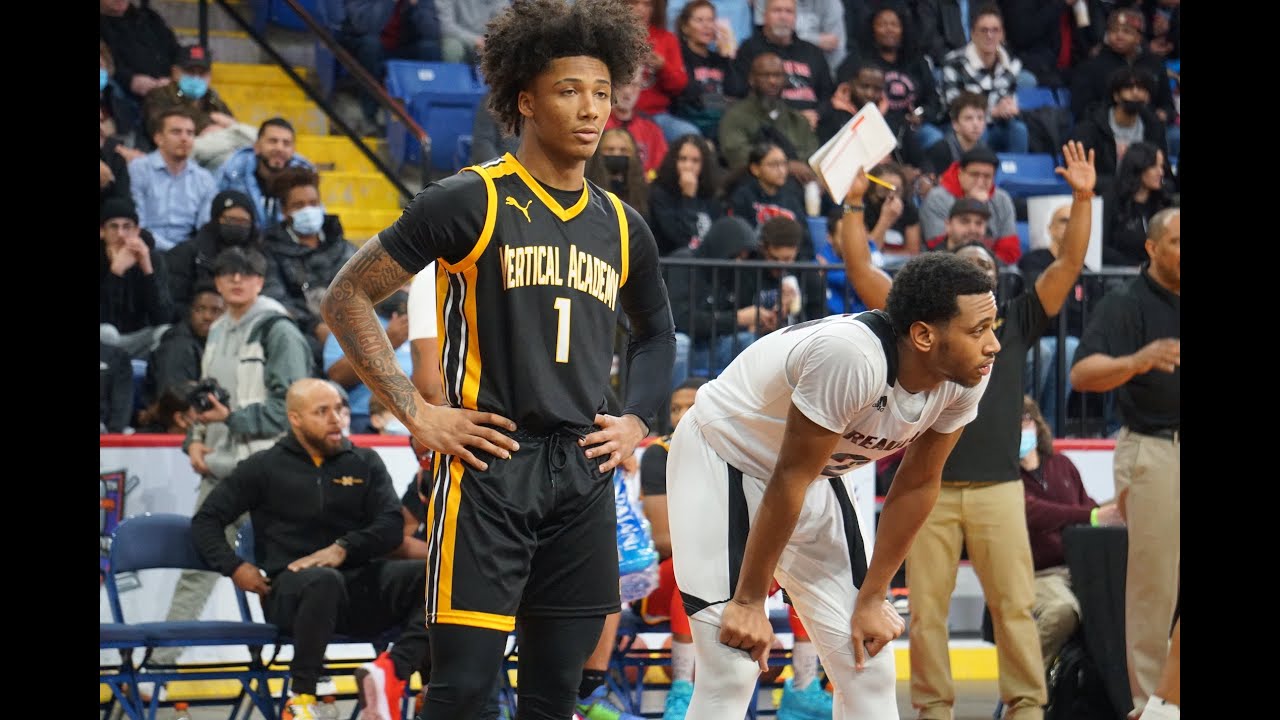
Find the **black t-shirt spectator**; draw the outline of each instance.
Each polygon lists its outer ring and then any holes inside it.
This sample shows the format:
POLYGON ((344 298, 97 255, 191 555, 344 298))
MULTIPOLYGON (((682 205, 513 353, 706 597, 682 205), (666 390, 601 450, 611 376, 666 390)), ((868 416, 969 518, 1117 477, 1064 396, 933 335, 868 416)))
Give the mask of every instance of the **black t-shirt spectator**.
POLYGON ((1025 360, 1028 348, 1040 338, 1049 322, 1033 285, 1008 302, 997 325, 996 333, 1001 346, 990 375, 989 384, 980 401, 977 416, 965 429, 945 464, 942 473, 942 481, 1000 482, 1021 481, 1018 449, 1023 401, 1025 360))
MULTIPOLYGON (((1122 288, 1114 290, 1103 298, 1091 318, 1074 357, 1074 364, 1093 354, 1100 353, 1115 358, 1131 355, 1154 340, 1168 338, 1180 338, 1180 298, 1154 281, 1149 274, 1149 263, 1143 263, 1140 274, 1122 288)), ((1118 388, 1120 415, 1125 425, 1135 432, 1148 433, 1159 430, 1180 428, 1180 367, 1175 367, 1173 374, 1155 370, 1134 377, 1118 388)))

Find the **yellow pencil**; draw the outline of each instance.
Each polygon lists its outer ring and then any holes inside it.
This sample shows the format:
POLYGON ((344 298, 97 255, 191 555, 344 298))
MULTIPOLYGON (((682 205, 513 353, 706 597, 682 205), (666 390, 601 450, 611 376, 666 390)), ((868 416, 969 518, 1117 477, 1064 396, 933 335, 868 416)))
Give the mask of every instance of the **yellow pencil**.
POLYGON ((868 180, 884 187, 892 191, 896 191, 896 186, 881 179, 869 173, 865 173, 868 180))

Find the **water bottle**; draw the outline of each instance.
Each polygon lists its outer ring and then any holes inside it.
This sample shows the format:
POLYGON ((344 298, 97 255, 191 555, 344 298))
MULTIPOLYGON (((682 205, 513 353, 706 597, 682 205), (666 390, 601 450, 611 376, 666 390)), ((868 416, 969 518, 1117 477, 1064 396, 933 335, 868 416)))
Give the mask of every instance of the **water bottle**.
POLYGON ((317 708, 316 720, 339 720, 340 716, 335 697, 331 695, 324 697, 321 703, 317 708))
POLYGON ((625 603, 646 596, 656 585, 656 566, 658 558, 647 522, 642 513, 634 504, 627 493, 623 469, 617 468, 614 475, 617 527, 616 536, 619 560, 620 592, 625 603))
POLYGON ((176 702, 173 706, 175 713, 174 720, 191 720, 191 715, 189 711, 189 704, 185 702, 176 702))

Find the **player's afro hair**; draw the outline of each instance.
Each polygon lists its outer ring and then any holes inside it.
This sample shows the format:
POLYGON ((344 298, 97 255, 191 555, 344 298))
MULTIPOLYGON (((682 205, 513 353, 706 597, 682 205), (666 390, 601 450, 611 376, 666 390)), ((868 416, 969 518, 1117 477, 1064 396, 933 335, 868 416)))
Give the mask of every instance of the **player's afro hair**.
POLYGON ((936 324, 946 323, 959 314, 957 296, 993 292, 994 288, 988 275, 974 263, 948 252, 929 252, 910 259, 895 276, 886 303, 886 309, 898 337, 906 337, 910 327, 916 322, 936 324))
POLYGON ((563 57, 586 56, 599 59, 607 66, 614 84, 630 82, 649 51, 646 31, 637 20, 626 0, 577 0, 571 3, 564 0, 514 0, 513 4, 488 23, 480 64, 482 74, 491 91, 487 105, 500 129, 507 135, 520 135, 522 121, 517 102, 519 93, 529 87, 535 77, 546 69, 552 60, 563 57))

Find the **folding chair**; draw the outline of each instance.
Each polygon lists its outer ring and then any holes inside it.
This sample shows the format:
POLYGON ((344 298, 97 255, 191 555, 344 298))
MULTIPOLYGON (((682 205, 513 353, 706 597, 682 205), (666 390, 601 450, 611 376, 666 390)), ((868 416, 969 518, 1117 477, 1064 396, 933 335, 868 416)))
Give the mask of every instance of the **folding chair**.
POLYGON ((122 662, 107 674, 100 674, 100 680, 107 685, 112 694, 112 698, 105 707, 103 717, 108 719, 112 715, 114 703, 118 702, 126 715, 132 720, 143 720, 143 711, 137 699, 130 693, 125 691, 125 686, 136 688, 136 671, 133 660, 133 652, 146 646, 146 633, 134 626, 118 623, 100 623, 100 650, 118 650, 122 662))
MULTIPOLYGON (((288 690, 291 677, 288 669, 272 669, 283 646, 292 644, 292 638, 273 624, 267 624, 275 633, 270 643, 274 648, 270 658, 262 661, 266 675, 271 679, 282 679, 284 683, 281 692, 281 699, 288 697, 288 690)), ((387 630, 375 637, 357 637, 336 633, 331 640, 330 644, 371 644, 374 649, 374 656, 367 659, 372 660, 391 645, 401 632, 401 628, 397 627, 387 630)), ((239 527, 236 540, 236 553, 242 560, 258 565, 255 550, 254 534, 251 521, 247 521, 239 527)), ((242 621, 255 622, 246 592, 237 587, 235 593, 242 621)), ((327 662, 324 672, 329 675, 354 675, 355 666, 349 667, 330 666, 327 662)), ((410 718, 409 709, 413 694, 407 687, 402 700, 402 717, 410 718)), ((352 720, 357 716, 359 709, 358 705, 352 712, 352 720)))
MULTIPOLYGON (((175 680, 238 680, 243 690, 235 700, 231 715, 235 715, 246 694, 264 717, 274 720, 278 713, 270 697, 265 669, 253 648, 272 642, 278 631, 274 626, 262 623, 218 620, 150 621, 131 624, 132 631, 104 626, 100 633, 100 644, 111 638, 116 643, 130 642, 145 649, 144 657, 133 672, 109 681, 114 693, 122 682, 153 682, 157 688, 144 715, 151 720, 156 717, 163 684, 175 680), (152 650, 161 647, 242 647, 249 650, 249 663, 238 662, 204 663, 184 667, 181 672, 176 666, 147 666, 152 650), (141 644, 136 637, 139 631, 142 635, 141 644)), ((190 531, 190 516, 148 513, 128 518, 114 532, 110 552, 110 568, 105 580, 113 624, 126 625, 117 580, 118 574, 156 569, 214 571, 203 559, 194 546, 190 531)), ((198 701, 202 704, 231 704, 220 701, 198 701)))

